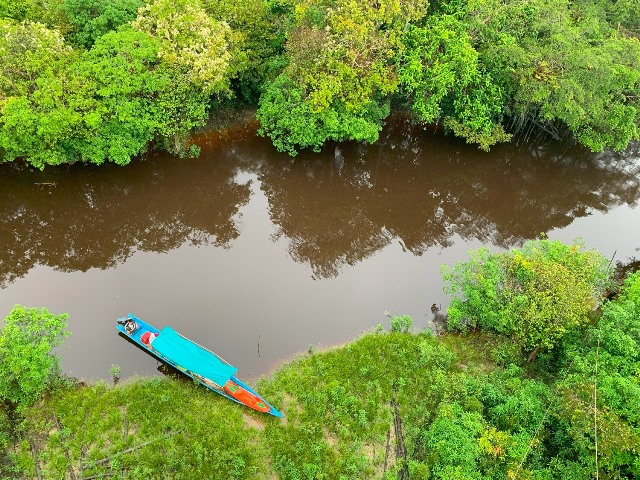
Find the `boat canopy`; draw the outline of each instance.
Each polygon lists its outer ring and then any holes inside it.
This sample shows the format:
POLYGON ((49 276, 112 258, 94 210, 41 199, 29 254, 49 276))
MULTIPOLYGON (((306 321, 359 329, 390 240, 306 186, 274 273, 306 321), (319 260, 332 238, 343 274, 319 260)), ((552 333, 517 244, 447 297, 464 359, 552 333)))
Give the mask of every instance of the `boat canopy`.
POLYGON ((181 335, 170 327, 164 327, 152 344, 152 348, 171 361, 180 367, 208 379, 222 387, 230 378, 238 369, 220 360, 216 355, 186 338, 181 335))

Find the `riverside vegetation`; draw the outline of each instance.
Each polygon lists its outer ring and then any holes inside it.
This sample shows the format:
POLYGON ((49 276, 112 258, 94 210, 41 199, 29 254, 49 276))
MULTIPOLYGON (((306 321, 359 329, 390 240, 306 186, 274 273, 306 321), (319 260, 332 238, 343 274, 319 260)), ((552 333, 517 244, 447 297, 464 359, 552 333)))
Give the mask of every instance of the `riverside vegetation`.
POLYGON ((529 137, 543 132, 557 139, 574 139, 592 150, 623 149, 640 136, 640 24, 637 0, 449 0, 381 0, 375 1, 327 0, 0 0, 0 163, 21 160, 36 168, 74 162, 126 164, 153 146, 183 156, 198 154, 198 148, 189 143, 189 133, 207 123, 223 107, 254 106, 262 135, 269 136, 277 149, 294 155, 301 149, 319 150, 327 141, 375 141, 391 109, 411 112, 415 123, 441 125, 444 129, 486 150, 519 134, 529 137))
POLYGON ((146 478, 421 479, 533 479, 638 478, 640 470, 640 272, 628 274, 621 284, 613 281, 610 263, 595 251, 542 238, 507 252, 493 254, 483 249, 471 253, 470 260, 442 270, 453 295, 447 333, 435 337, 430 330, 413 332, 409 316, 392 316, 390 332, 381 326, 344 346, 295 358, 259 384, 260 391, 286 414, 283 420, 268 418, 227 401, 190 382, 158 377, 85 385, 61 378, 49 348, 64 337, 65 316, 53 316, 45 310, 14 307, 0 336, 0 354, 3 382, 0 387, 4 408, 0 417, 3 478, 146 478), (45 340, 31 347, 30 333, 36 329, 45 340), (28 395, 18 395, 22 385, 31 385, 28 395), (11 367, 21 360, 22 368, 11 367))

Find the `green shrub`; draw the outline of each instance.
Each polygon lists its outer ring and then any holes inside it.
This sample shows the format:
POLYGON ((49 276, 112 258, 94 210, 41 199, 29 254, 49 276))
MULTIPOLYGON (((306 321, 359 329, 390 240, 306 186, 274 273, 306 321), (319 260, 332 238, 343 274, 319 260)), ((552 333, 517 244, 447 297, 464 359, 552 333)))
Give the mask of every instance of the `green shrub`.
POLYGON ((527 242, 522 248, 492 255, 486 248, 471 252, 471 259, 467 262, 458 262, 453 269, 446 266, 442 269, 444 279, 448 284, 446 291, 454 296, 448 311, 448 328, 464 329, 470 326, 493 330, 510 338, 522 348, 530 353, 529 360, 533 360, 541 349, 552 349, 564 335, 589 322, 589 316, 604 298, 604 293, 611 284, 611 269, 606 259, 595 250, 584 250, 580 243, 568 245, 558 241, 542 239, 527 242))
POLYGON ((390 322, 391 332, 407 333, 413 322, 412 316, 407 315, 403 315, 401 316, 395 316, 391 318, 390 322))
POLYGON ((49 313, 46 308, 26 308, 17 304, 4 320, 3 327, 0 333, 0 399, 18 406, 23 406, 33 403, 44 392, 54 376, 58 373, 59 358, 51 352, 56 347, 61 344, 64 338, 68 334, 66 320, 69 316, 65 314, 56 315, 49 313))

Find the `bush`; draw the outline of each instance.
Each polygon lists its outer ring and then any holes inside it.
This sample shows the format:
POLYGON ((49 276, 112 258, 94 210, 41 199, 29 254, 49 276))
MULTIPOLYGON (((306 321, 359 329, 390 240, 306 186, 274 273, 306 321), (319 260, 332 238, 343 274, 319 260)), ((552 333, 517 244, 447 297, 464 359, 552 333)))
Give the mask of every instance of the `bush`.
POLYGON ((448 310, 448 328, 480 327, 509 336, 522 348, 530 353, 529 360, 533 360, 541 349, 552 349, 564 335, 589 321, 589 316, 599 305, 611 281, 612 271, 605 258, 594 250, 583 250, 580 243, 569 245, 544 239, 527 242, 522 248, 492 255, 486 248, 471 252, 471 259, 465 263, 460 262, 453 268, 443 267, 443 276, 449 287, 445 290, 455 296, 448 310))
POLYGON ((391 330, 392 332, 407 333, 413 322, 412 316, 407 315, 400 316, 395 316, 391 318, 390 322, 391 330))
POLYGON ((59 360, 51 351, 60 344, 68 333, 66 330, 68 314, 53 315, 44 308, 26 308, 17 304, 4 320, 4 324, 0 336, 0 398, 13 406, 24 406, 35 402, 46 389, 54 375, 58 372, 59 360))

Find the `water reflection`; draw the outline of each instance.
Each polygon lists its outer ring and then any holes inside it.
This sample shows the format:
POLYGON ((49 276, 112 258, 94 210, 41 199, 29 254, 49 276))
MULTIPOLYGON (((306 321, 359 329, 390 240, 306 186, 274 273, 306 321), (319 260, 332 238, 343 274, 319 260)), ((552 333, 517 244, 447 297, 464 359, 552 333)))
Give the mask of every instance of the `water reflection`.
POLYGON ((335 277, 343 268, 361 261, 392 242, 399 241, 404 249, 421 256, 429 247, 451 245, 455 236, 508 248, 550 230, 568 225, 576 218, 624 204, 635 204, 640 196, 639 164, 637 146, 623 154, 593 155, 579 148, 547 143, 532 146, 504 145, 487 154, 439 135, 429 134, 401 120, 387 127, 376 146, 352 144, 328 147, 322 156, 310 155, 295 160, 275 159, 263 165, 259 176, 263 190, 268 198, 271 218, 277 226, 275 237, 288 239, 291 258, 310 266, 316 277, 335 277))
POLYGON ((250 185, 235 183, 237 166, 224 155, 214 162, 205 159, 180 161, 151 154, 149 159, 123 168, 112 166, 89 167, 83 166, 48 170, 44 172, 13 172, 5 168, 0 179, 0 241, 3 248, 0 252, 0 286, 4 287, 12 281, 25 275, 34 265, 46 265, 62 271, 85 271, 91 268, 105 269, 124 262, 135 250, 165 252, 188 242, 196 245, 209 243, 226 248, 240 233, 233 218, 241 206, 249 203, 250 185))
POLYGON ((638 145, 623 154, 592 155, 582 149, 545 142, 534 146, 504 145, 486 154, 450 138, 412 127, 401 119, 388 124, 376 145, 345 144, 328 146, 322 155, 302 155, 294 160, 274 152, 266 141, 255 137, 255 124, 233 131, 233 140, 204 134, 196 140, 204 147, 200 160, 178 160, 157 154, 124 168, 112 166, 58 168, 40 172, 15 172, 5 165, 0 172, 0 288, 26 273, 36 265, 46 265, 62 271, 85 271, 91 268, 105 269, 123 262, 135 251, 167 252, 187 242, 227 247, 241 234, 235 219, 241 207, 249 203, 252 185, 236 181, 238 171, 254 171, 267 198, 269 215, 276 229, 273 239, 283 239, 293 260, 309 265, 316 279, 336 277, 344 268, 354 265, 395 241, 418 257, 434 246, 450 246, 456 237, 507 247, 572 222, 576 218, 624 204, 634 205, 640 196, 638 145))

